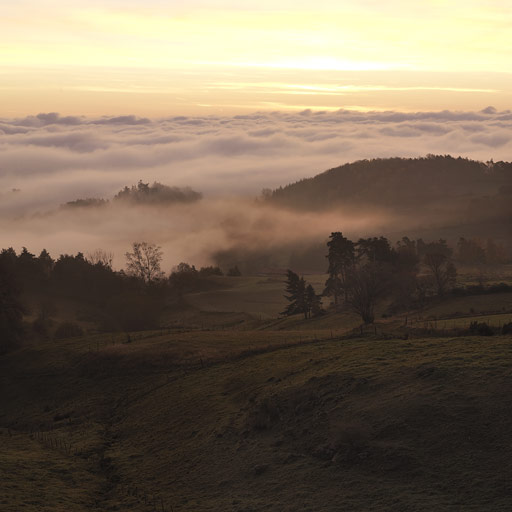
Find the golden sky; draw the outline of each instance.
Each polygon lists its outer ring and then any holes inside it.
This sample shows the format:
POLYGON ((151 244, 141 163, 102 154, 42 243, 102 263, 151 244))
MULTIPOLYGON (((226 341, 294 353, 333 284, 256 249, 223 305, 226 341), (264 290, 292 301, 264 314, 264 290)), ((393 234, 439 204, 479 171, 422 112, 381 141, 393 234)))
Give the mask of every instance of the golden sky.
POLYGON ((510 1, 434 0, 420 1, 260 0, 184 1, 144 0, 18 0, 0 3, 0 115, 9 117, 44 111, 89 115, 130 113, 152 116, 172 114, 229 113, 259 110, 317 109, 404 110, 478 109, 493 105, 500 110, 512 107, 512 8, 510 1))

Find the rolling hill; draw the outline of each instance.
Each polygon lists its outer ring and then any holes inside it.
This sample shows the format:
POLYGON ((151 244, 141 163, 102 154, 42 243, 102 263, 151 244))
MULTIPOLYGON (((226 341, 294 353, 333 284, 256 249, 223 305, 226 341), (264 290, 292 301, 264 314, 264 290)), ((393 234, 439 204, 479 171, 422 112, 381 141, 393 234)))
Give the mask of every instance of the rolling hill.
POLYGON ((53 510, 119 510, 176 512, 298 510, 317 512, 341 510, 372 511, 508 511, 512 507, 510 430, 512 426, 511 336, 395 339, 385 337, 304 339, 300 332, 168 332, 141 333, 125 344, 123 336, 102 336, 29 345, 0 359, 1 440, 0 473, 3 482, 0 505, 5 512, 53 510))
POLYGON ((266 194, 267 200, 274 204, 302 210, 320 211, 335 208, 366 209, 370 207, 400 213, 418 214, 418 209, 456 214, 461 218, 471 218, 471 205, 479 205, 476 217, 487 218, 511 212, 508 197, 512 188, 512 163, 502 162, 480 162, 458 157, 429 155, 423 158, 396 158, 361 160, 334 168, 317 175, 277 189, 266 194))

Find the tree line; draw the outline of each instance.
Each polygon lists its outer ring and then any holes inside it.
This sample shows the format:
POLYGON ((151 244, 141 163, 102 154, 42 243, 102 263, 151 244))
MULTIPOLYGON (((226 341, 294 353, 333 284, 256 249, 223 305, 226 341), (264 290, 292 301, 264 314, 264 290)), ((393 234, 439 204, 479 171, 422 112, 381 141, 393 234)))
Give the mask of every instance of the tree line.
POLYGON ((386 297, 390 298, 390 308, 395 310, 408 308, 414 305, 421 305, 431 295, 443 296, 456 285, 457 272, 453 259, 453 251, 443 239, 426 243, 422 239, 414 240, 404 237, 393 246, 386 237, 361 238, 356 242, 349 239, 340 232, 332 232, 327 243, 327 271, 328 277, 321 295, 317 295, 311 285, 307 285, 303 278, 288 269, 286 283, 286 298, 290 303, 283 312, 284 316, 303 312, 305 318, 322 314, 321 297, 330 298, 334 310, 344 307, 356 312, 366 324, 373 323, 375 316, 375 307, 378 302, 386 297))
MULTIPOLYGON (((198 201, 202 199, 202 193, 196 191, 188 187, 174 187, 155 182, 151 184, 139 180, 138 184, 130 187, 126 186, 115 195, 112 200, 113 202, 146 205, 159 205, 179 203, 190 203, 198 201)), ((63 208, 73 208, 104 207, 110 203, 109 199, 97 198, 81 198, 71 201, 69 201, 62 205, 63 208)))
MULTIPOLYGON (((102 331, 132 331, 156 328, 165 309, 173 308, 181 303, 186 293, 208 289, 217 286, 210 276, 221 276, 225 273, 217 266, 207 266, 199 268, 183 262, 175 266, 169 274, 165 275, 161 267, 163 253, 159 246, 145 242, 137 242, 125 253, 126 268, 118 271, 113 269, 113 254, 103 250, 97 250, 86 255, 79 251, 76 255, 62 254, 56 260, 44 249, 37 256, 24 248, 18 254, 13 248, 1 249, 0 254, 0 353, 18 345, 25 338, 63 337, 81 334, 81 328, 75 323, 63 322, 57 326, 53 320, 58 303, 66 302, 77 309, 77 320, 94 324, 102 331), (24 319, 29 315, 33 318, 28 326, 24 319)), ((240 276, 239 268, 235 265, 227 270, 226 275, 232 277, 240 276)))

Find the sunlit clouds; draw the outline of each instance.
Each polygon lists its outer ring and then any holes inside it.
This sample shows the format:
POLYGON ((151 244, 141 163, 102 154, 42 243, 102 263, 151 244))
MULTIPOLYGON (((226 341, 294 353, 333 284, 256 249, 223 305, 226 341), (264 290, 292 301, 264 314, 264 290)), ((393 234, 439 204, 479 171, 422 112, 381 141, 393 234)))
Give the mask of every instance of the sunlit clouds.
POLYGON ((512 8, 508 2, 429 2, 319 1, 217 1, 162 2, 157 0, 120 2, 115 0, 65 2, 61 0, 21 0, 0 6, 0 88, 2 115, 21 115, 43 110, 86 115, 132 113, 142 115, 197 114, 206 109, 211 113, 231 113, 264 109, 345 108, 409 110, 468 109, 475 105, 492 104, 503 110, 511 104, 512 8))

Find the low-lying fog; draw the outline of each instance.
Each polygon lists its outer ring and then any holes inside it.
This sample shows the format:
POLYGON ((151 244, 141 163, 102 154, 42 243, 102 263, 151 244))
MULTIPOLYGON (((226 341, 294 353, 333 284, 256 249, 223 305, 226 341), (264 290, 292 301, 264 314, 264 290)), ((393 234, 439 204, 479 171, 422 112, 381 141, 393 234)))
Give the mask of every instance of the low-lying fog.
MULTIPOLYGON (((282 211, 257 203, 254 199, 264 187, 274 188, 356 159, 395 156, 420 156, 428 153, 460 155, 482 160, 510 160, 512 152, 512 112, 497 112, 490 107, 479 112, 401 113, 397 112, 361 113, 352 111, 285 113, 267 113, 230 117, 180 117, 152 120, 130 116, 94 119, 44 114, 22 119, 0 119, 0 247, 12 246, 18 250, 23 246, 36 253, 45 247, 55 257, 62 253, 86 252, 101 248, 115 253, 114 266, 124 267, 124 253, 133 241, 149 241, 162 246, 165 256, 164 266, 166 270, 183 260, 200 266, 211 262, 211 255, 220 250, 238 246, 258 249, 326 237, 334 229, 356 235, 377 234, 404 219, 391 219, 380 212, 312 214, 282 211), (151 183, 156 181, 173 186, 189 186, 203 194, 203 200, 163 207, 137 206, 112 202, 102 207, 63 209, 58 206, 75 199, 92 197, 109 199, 126 185, 136 184, 140 180, 151 183)), ((412 225, 412 218, 401 226, 412 225)))
POLYGON ((253 199, 206 199, 194 203, 165 206, 146 206, 114 203, 99 207, 58 209, 45 214, 13 219, 3 218, 0 222, 3 246, 28 247, 31 252, 38 252, 46 247, 54 257, 62 253, 91 252, 98 248, 114 252, 114 267, 122 268, 125 262, 124 255, 134 241, 147 241, 161 246, 164 253, 164 268, 168 273, 175 264, 184 261, 200 266, 212 263, 214 253, 242 247, 246 250, 269 250, 292 244, 321 240, 341 225, 346 232, 357 234, 383 226, 387 219, 375 214, 351 216, 338 213, 314 214, 287 211, 256 203, 253 199))

